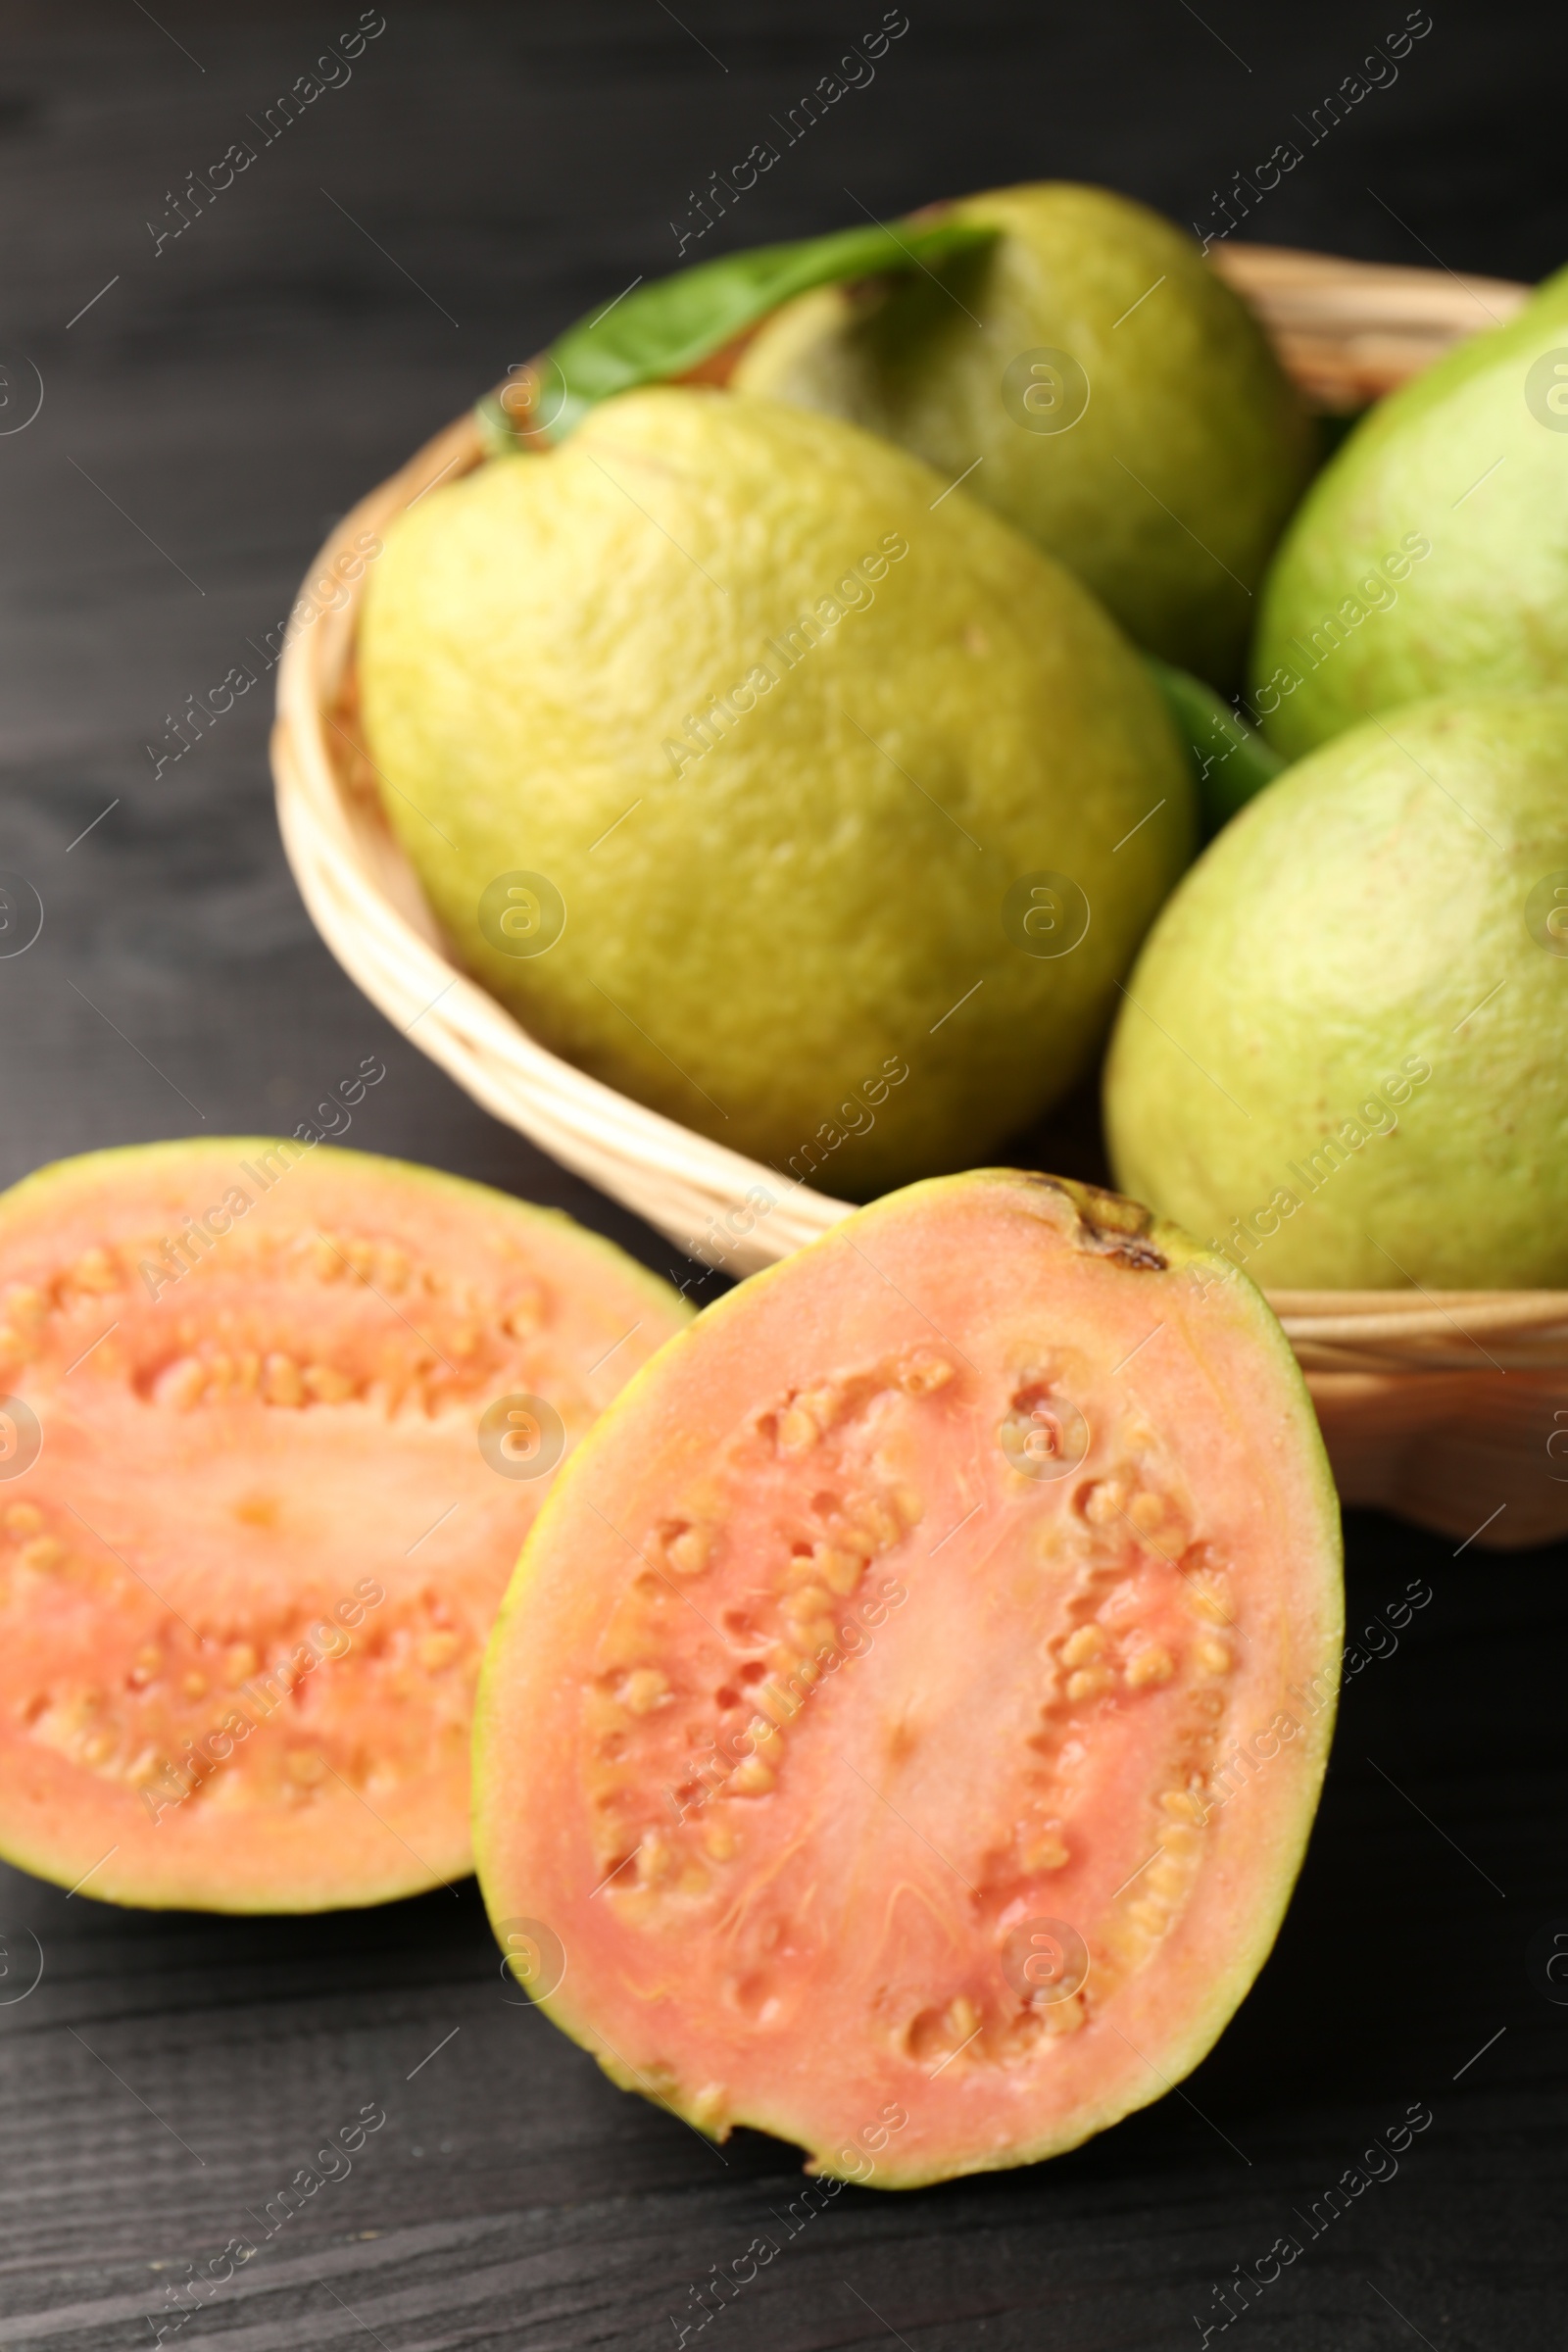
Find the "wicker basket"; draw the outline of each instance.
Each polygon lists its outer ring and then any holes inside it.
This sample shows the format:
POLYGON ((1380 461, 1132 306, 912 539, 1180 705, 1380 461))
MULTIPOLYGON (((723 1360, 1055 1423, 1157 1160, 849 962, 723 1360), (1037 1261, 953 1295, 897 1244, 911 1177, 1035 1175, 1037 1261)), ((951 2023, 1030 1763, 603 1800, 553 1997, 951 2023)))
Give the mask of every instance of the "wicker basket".
MULTIPOLYGON (((783 1188, 774 1172, 638 1104, 543 1049, 452 959, 403 852, 386 824, 355 723, 354 648, 359 586, 351 581, 325 606, 308 584, 281 661, 272 754, 282 839, 306 906, 328 946, 372 1002, 478 1102, 574 1171, 635 1210, 692 1255, 741 1273, 780 1258, 849 1213, 847 1205, 803 1187, 783 1188), (761 1215, 743 1206, 759 1191, 770 1204, 761 1215)), ((1384 1506, 1478 1546, 1517 1546, 1568 1533, 1568 1293, 1278 1293, 1272 1296, 1311 1385, 1345 1500, 1384 1506)), ((1513 314, 1528 290, 1502 281, 1362 265, 1280 249, 1216 245, 1209 259, 1259 312, 1293 375, 1319 408, 1350 410, 1391 389, 1469 333, 1513 314)), ((474 466, 482 450, 467 416, 448 427, 340 522, 309 576, 312 583, 361 569, 352 553, 359 534, 379 531, 428 489, 474 466)))

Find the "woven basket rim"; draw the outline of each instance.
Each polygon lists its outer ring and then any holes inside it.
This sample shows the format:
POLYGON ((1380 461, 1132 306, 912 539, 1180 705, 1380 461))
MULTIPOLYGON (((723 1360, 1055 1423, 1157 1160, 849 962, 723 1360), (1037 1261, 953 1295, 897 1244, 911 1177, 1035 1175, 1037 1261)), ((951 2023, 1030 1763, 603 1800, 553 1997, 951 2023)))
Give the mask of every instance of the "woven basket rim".
MULTIPOLYGON (((348 683, 366 566, 345 577, 358 541, 484 456, 472 413, 448 424, 339 521, 317 557, 291 619, 279 666, 271 755, 284 849, 310 914, 337 960, 383 1013, 493 1114, 640 1215, 697 1259, 741 1274, 778 1260, 852 1213, 853 1204, 816 1192, 631 1100, 545 1049, 452 957, 377 801, 353 789, 338 710, 348 683), (311 582, 332 582, 335 594, 322 606, 311 582)), ((1461 336, 1519 308, 1531 290, 1508 281, 1348 261, 1289 248, 1227 244, 1212 248, 1209 262, 1258 308, 1298 382, 1332 403, 1335 390, 1400 381, 1461 336), (1369 360, 1358 344, 1392 329, 1406 347, 1369 360)), ((1461 1378, 1492 1370, 1548 1375, 1568 1367, 1568 1291, 1286 1291, 1266 1292, 1304 1368, 1336 1380, 1413 1373, 1461 1378)))

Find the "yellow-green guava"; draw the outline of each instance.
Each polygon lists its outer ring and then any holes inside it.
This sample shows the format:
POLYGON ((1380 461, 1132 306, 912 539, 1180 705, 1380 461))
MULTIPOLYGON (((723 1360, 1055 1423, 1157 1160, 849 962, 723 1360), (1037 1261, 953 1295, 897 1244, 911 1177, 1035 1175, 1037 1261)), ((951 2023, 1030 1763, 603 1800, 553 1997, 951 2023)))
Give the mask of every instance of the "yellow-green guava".
POLYGON ((1314 484, 1282 543, 1265 584, 1251 666, 1253 705, 1276 747, 1295 758, 1371 713, 1438 693, 1526 691, 1568 682, 1568 269, 1549 278, 1512 323, 1479 333, 1370 412, 1314 484))
POLYGON ((617 1088, 726 1144, 852 1196, 982 1157, 1058 1096, 1091 1061, 1141 936, 1192 852, 1194 814, 1189 766, 1159 692, 1116 627, 1078 581, 915 461, 835 419, 716 390, 658 387, 606 401, 559 450, 498 461, 423 498, 391 532, 370 580, 360 650, 366 726, 388 812, 460 956, 543 1043, 617 1088))
POLYGON ((1265 1287, 1556 1287, 1568 1274, 1568 692, 1434 701, 1371 720, 1325 747, 1270 784, 1216 839, 1166 906, 1130 978, 1107 1062, 1104 1105, 1111 1159, 1121 1187, 1207 1238, 1265 1287))
POLYGON ((944 208, 943 218, 1001 229, 992 247, 863 289, 827 288, 797 299, 763 329, 741 362, 737 384, 840 415, 915 452, 1083 577, 1139 644, 1228 688, 1237 681, 1263 564, 1306 479, 1314 451, 1309 421, 1250 310, 1207 267, 1194 241, 1149 209, 1102 188, 1042 182, 994 191, 944 208))

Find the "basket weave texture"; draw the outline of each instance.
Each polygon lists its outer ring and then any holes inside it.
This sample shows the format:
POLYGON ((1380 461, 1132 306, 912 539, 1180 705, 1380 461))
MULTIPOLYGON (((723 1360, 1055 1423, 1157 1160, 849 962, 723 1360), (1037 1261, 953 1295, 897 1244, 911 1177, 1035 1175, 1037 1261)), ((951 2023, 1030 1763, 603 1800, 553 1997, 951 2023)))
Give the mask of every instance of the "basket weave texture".
MULTIPOLYGON (((850 1213, 849 1208, 635 1102, 544 1049, 455 962, 381 809, 376 778, 357 732, 354 646, 367 542, 429 490, 472 468, 484 454, 469 416, 440 433, 340 521, 308 576, 280 663, 272 760, 283 844, 308 909, 330 950, 373 1004, 487 1109, 706 1262, 742 1274, 781 1258, 850 1213)), ((1317 1292, 1270 1294, 1309 1382, 1344 1500, 1384 1506, 1481 1548, 1520 1546, 1568 1534, 1568 1293, 1317 1292)), ((1316 407, 1349 411, 1396 386, 1467 335, 1513 315, 1529 290, 1504 281, 1358 264, 1284 249, 1217 244, 1208 259, 1259 314, 1290 371, 1316 407)))

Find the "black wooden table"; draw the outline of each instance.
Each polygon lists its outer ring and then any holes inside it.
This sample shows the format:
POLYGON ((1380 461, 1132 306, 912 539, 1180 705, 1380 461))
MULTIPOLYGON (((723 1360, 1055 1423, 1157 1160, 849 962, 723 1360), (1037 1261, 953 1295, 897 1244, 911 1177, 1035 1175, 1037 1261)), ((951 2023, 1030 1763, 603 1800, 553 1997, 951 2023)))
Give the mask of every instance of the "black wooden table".
MULTIPOLYGON (((186 1133, 291 1129, 334 1073, 372 1050, 389 1067, 349 1139, 562 1203, 666 1269, 671 1250, 489 1120, 368 1006, 313 935, 278 851, 267 772, 265 691, 195 731, 190 718, 236 662, 256 665, 328 522, 430 431, 592 301, 702 252, 823 228, 949 191, 1045 173, 1103 178, 1205 227, 1235 177, 1294 138, 1304 160, 1240 225, 1250 237, 1532 277, 1568 255, 1556 11, 1443 9, 1396 68, 1361 63, 1407 12, 1330 6, 1264 23, 1235 0, 1149 0, 1089 13, 971 0, 908 0, 907 30, 700 241, 702 191, 885 17, 878 0, 624 0, 621 5, 222 9, 76 0, 0 9, 2 577, 0 868, 30 881, 46 910, 38 944, 0 965, 1 1177, 95 1146, 186 1133), (316 92, 289 120, 276 101, 305 75, 316 92)), ((473 1886, 357 1916, 265 1922, 123 1913, 0 1871, 0 2337, 11 2350, 181 2346, 666 2347, 1176 2348, 1221 2332, 1227 2277, 1268 2270, 1276 2239, 1301 2247, 1225 2331, 1234 2345, 1531 2352, 1568 2339, 1567 2004, 1548 1968, 1555 1931, 1567 1940, 1564 1554, 1490 1555, 1367 1518, 1351 1528, 1351 1630, 1374 1623, 1414 1582, 1432 1596, 1350 1679, 1320 1826, 1279 1949, 1218 2050, 1177 2094, 1050 2167, 895 2198, 853 2189, 808 2211, 792 2150, 747 2133, 720 2151, 611 2083, 504 1984, 473 1886), (343 2174, 264 2237, 277 2193, 361 2111, 383 2116, 343 2174), (777 2248, 736 2301, 703 2326, 701 2288, 761 2237, 777 2248), (238 2241, 263 2249, 201 2299, 178 2290, 238 2241)))

